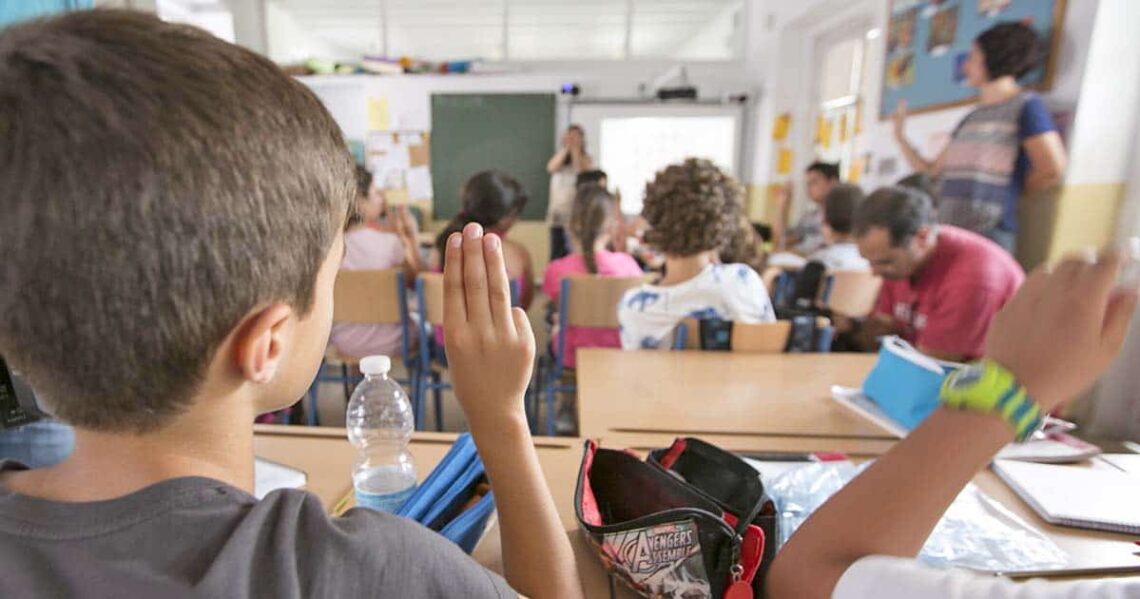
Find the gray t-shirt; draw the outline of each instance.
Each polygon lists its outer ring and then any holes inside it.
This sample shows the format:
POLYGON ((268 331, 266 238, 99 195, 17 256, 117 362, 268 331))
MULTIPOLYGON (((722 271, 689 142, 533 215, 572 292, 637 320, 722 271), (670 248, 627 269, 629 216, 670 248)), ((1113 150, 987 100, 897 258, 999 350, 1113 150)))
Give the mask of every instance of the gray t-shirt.
MULTIPOLYGON (((16 494, 0 486, 0 597, 402 597, 517 597, 503 579, 479 566, 451 542, 409 520, 358 508, 337 519, 328 516, 315 496, 299 490, 277 490, 260 501, 244 491, 210 478, 189 477, 165 481, 118 499, 85 503, 62 503, 16 494)), ((23 468, 12 461, 0 461, 0 471, 23 468)))

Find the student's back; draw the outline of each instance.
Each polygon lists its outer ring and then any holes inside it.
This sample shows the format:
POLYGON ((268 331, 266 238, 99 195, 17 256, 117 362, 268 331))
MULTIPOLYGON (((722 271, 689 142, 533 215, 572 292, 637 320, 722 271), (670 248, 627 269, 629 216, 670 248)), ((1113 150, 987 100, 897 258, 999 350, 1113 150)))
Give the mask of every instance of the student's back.
POLYGON ((765 286, 756 271, 744 264, 717 265, 717 254, 738 228, 743 196, 742 187, 707 160, 689 159, 681 164, 673 165, 658 173, 655 179, 647 185, 643 213, 651 228, 645 237, 652 246, 666 255, 665 276, 657 283, 628 291, 618 308, 623 349, 647 349, 664 348, 677 325, 686 317, 723 319, 751 323, 773 321, 775 317, 765 286))
POLYGON ((391 597, 511 596, 511 590, 464 555, 456 545, 406 519, 359 508, 340 518, 330 518, 314 495, 294 490, 277 491, 260 501, 241 490, 208 478, 180 478, 159 483, 116 500, 84 504, 43 501, 0 488, 0 595, 7 597, 365 597, 382 593, 391 597))
MULTIPOLYGON (((0 469, 0 597, 55 596, 351 597, 389 592, 397 596, 508 596, 509 588, 431 531, 412 523, 362 510, 331 520, 312 494, 283 490, 258 503, 249 493, 253 488, 253 417, 294 403, 313 379, 328 337, 332 314, 332 287, 341 258, 344 225, 352 198, 352 161, 336 123, 313 94, 266 59, 197 29, 164 23, 152 15, 122 11, 83 11, 3 30, 0 40, 0 211, 8 225, 0 241, 0 354, 27 377, 47 411, 75 428, 76 448, 60 465, 30 471, 8 461, 0 469)), ((457 390, 465 369, 455 371, 457 390)))
MULTIPOLYGON (((625 253, 611 252, 605 249, 616 227, 614 198, 603 188, 595 184, 587 183, 578 185, 569 227, 578 251, 549 263, 544 276, 543 291, 550 300, 553 309, 558 310, 562 280, 569 276, 580 275, 596 275, 604 277, 639 277, 643 272, 633 257, 625 253)), ((565 334, 564 363, 569 368, 576 368, 576 350, 587 347, 622 347, 618 329, 559 326, 553 337, 552 349, 556 356, 561 349, 560 338, 565 334)))

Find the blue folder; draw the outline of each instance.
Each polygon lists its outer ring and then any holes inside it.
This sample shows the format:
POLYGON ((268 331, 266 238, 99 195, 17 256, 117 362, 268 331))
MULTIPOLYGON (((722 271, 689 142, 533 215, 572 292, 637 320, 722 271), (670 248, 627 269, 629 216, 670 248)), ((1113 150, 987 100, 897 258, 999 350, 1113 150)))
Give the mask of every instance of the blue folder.
POLYGON ((484 467, 470 435, 465 433, 458 438, 449 451, 427 478, 396 512, 398 515, 412 519, 440 533, 470 554, 481 537, 495 508, 493 494, 488 493, 473 506, 463 509, 473 496, 478 485, 486 479, 484 467))

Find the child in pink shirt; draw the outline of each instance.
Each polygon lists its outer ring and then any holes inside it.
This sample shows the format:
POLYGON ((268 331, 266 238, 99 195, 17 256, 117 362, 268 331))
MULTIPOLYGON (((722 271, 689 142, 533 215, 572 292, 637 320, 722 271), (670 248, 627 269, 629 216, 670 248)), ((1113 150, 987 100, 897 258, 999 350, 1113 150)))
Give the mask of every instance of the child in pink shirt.
MULTIPOLYGON (((383 270, 403 267, 408 280, 413 280, 420 266, 415 236, 407 225, 396 227, 397 233, 379 231, 368 225, 377 220, 383 210, 383 197, 370 192, 372 176, 366 169, 357 166, 357 207, 345 235, 345 252, 340 269, 345 270, 383 270)), ((358 358, 373 355, 401 356, 402 328, 397 324, 367 324, 333 323, 329 342, 341 355, 358 358)), ((378 298, 378 301, 398 301, 394 298, 378 298)), ((401 223, 410 219, 401 214, 401 223)))
MULTIPOLYGON (((578 187, 571 214, 570 231, 575 252, 570 255, 551 262, 545 271, 543 291, 550 299, 551 305, 557 309, 562 281, 566 276, 591 274, 612 277, 630 277, 641 276, 643 272, 635 260, 629 254, 612 252, 605 249, 613 234, 616 223, 614 216, 614 198, 601 186, 594 184, 583 184, 578 187)), ((569 368, 576 367, 576 350, 580 347, 622 347, 618 329, 583 327, 568 327, 566 332, 564 364, 569 368)), ((556 327, 552 343, 555 353, 559 348, 559 332, 556 327)))

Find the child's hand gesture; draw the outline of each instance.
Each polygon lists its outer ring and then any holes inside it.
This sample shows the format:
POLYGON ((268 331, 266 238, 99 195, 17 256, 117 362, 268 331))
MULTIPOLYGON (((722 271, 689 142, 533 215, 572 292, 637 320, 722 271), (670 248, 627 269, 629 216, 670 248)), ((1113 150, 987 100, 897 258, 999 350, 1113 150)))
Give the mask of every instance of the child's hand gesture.
POLYGON ((469 224, 462 232, 453 234, 447 241, 444 275, 446 349, 456 395, 473 429, 484 424, 495 427, 504 419, 525 417, 523 398, 530 379, 535 351, 534 337, 525 311, 511 306, 509 285, 500 238, 493 234, 484 236, 479 224, 469 224))
POLYGON ((1110 251, 1102 254, 1097 260, 1069 258, 1052 268, 1042 267, 1033 272, 1016 295, 995 318, 987 338, 985 355, 1010 370, 1045 411, 1050 411, 1086 390, 1115 358, 1123 344, 1137 301, 1136 289, 1122 290, 1115 285, 1122 260, 1117 252, 1110 251))

